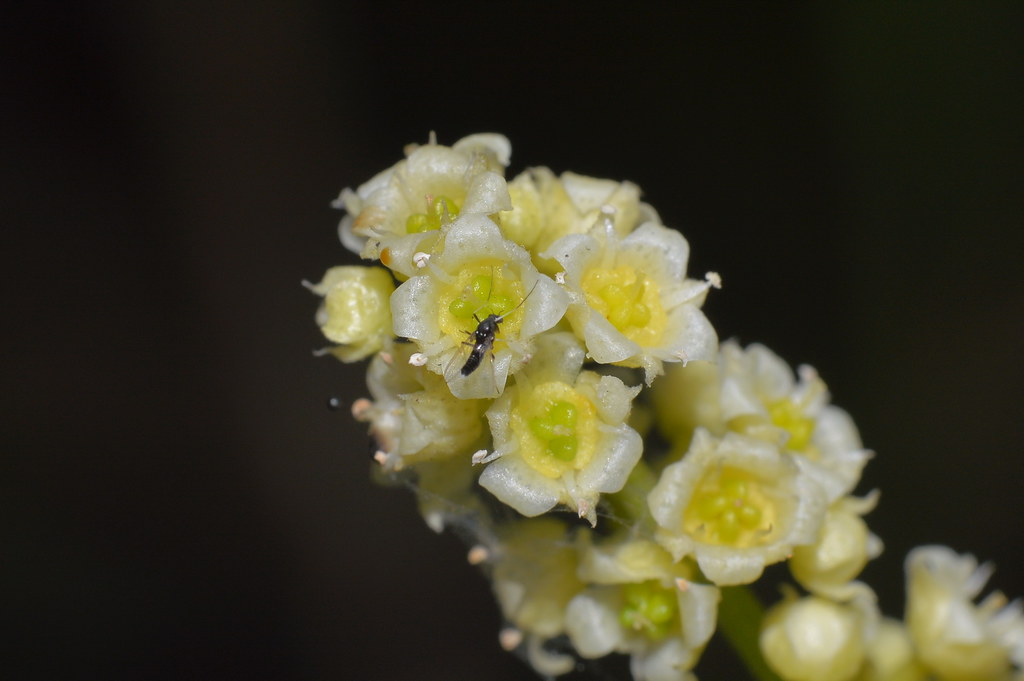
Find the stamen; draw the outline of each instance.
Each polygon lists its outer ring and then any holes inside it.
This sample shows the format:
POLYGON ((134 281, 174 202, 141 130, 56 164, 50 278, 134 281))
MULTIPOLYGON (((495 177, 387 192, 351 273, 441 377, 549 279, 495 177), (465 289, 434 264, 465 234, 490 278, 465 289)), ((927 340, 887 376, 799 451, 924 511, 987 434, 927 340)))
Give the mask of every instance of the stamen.
POLYGON ((499 643, 503 650, 510 652, 516 649, 523 642, 523 634, 520 630, 513 627, 506 627, 499 632, 499 643))
POLYGON ((490 551, 484 546, 479 544, 472 547, 467 554, 467 560, 470 565, 479 565, 490 559, 490 551))

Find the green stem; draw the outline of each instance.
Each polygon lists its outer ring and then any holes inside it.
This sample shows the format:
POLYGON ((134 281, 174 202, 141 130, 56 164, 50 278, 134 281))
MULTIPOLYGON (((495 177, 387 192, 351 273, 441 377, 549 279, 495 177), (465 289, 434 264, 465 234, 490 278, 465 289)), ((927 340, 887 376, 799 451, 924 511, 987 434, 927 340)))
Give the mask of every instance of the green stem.
POLYGON ((758 643, 761 624, 764 614, 763 606, 747 586, 724 587, 718 613, 718 627, 755 679, 759 681, 780 681, 779 677, 770 669, 761 654, 758 643))

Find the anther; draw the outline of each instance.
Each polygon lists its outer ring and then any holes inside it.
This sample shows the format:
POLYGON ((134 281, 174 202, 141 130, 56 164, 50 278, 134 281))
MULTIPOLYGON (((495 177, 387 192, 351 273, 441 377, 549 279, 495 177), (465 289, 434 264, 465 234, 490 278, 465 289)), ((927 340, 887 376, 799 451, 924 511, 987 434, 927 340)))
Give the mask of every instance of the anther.
POLYGON ((490 559, 490 551, 484 546, 479 544, 472 547, 467 554, 467 560, 470 565, 479 565, 490 559))
POLYGON ((505 627, 499 633, 499 643, 503 650, 510 652, 516 649, 523 642, 523 634, 520 630, 513 627, 505 627))
POLYGON ((358 421, 363 421, 367 420, 369 416, 369 412, 372 408, 373 404, 368 398, 358 398, 353 403, 351 409, 352 416, 358 421))

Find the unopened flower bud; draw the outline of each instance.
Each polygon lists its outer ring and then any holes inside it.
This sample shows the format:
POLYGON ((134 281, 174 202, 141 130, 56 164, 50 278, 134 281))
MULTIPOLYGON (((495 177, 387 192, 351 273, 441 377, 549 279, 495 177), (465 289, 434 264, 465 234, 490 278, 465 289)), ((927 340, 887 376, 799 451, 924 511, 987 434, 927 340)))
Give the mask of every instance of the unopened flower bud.
POLYGON ((760 636, 760 648, 769 666, 786 681, 848 681, 856 675, 864 661, 864 643, 860 613, 851 607, 842 605, 814 596, 798 599, 788 599, 772 608, 765 617, 760 636))

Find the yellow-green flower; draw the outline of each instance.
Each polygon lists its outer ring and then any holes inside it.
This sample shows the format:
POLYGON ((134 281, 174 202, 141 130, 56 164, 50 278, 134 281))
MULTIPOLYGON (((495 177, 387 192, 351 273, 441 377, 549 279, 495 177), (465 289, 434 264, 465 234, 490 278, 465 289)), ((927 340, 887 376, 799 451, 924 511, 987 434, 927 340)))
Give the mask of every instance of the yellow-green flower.
POLYGON ((501 500, 526 516, 537 516, 562 503, 596 525, 596 506, 601 494, 620 491, 642 452, 642 439, 626 422, 633 400, 640 388, 629 388, 620 379, 579 370, 583 360, 582 351, 569 333, 551 335, 538 344, 537 361, 516 384, 508 388, 486 413, 495 447, 492 453, 478 461, 487 464, 479 483, 501 500))
POLYGON ((572 300, 566 315, 575 331, 585 344, 589 357, 599 363, 644 368, 648 386, 662 371, 662 363, 714 359, 717 349, 717 335, 700 309, 711 284, 686 278, 689 246, 681 234, 651 221, 621 238, 608 217, 587 234, 569 235, 554 243, 542 256, 556 259, 564 267, 564 282, 572 300))
POLYGON ((348 247, 358 246, 360 255, 367 259, 377 259, 403 277, 409 276, 417 270, 412 256, 436 237, 436 231, 462 214, 489 215, 511 207, 503 172, 509 160, 510 146, 506 137, 494 134, 477 134, 460 140, 450 147, 436 144, 433 140, 427 145, 410 145, 407 149, 407 157, 389 169, 380 173, 355 191, 344 190, 335 205, 345 208, 348 214, 339 227, 342 241, 348 247))
POLYGON ((391 299, 394 334, 416 341, 428 369, 444 376, 453 394, 461 399, 494 398, 503 391, 508 376, 518 370, 530 356, 532 338, 558 324, 564 313, 569 299, 556 283, 536 270, 525 250, 502 236, 497 226, 484 215, 466 215, 442 229, 438 251, 430 257, 429 264, 398 287, 391 299), (474 333, 491 314, 501 319, 489 342, 477 349, 474 333), (470 356, 476 352, 477 368, 464 372, 470 356))
POLYGON ((850 494, 860 479, 862 469, 873 454, 862 446, 856 426, 846 412, 830 403, 827 386, 812 367, 804 364, 797 368, 796 377, 787 363, 763 345, 753 344, 744 349, 732 340, 722 344, 719 361, 721 376, 721 415, 730 430, 770 441, 797 455, 796 461, 826 490, 830 503, 850 494))
POLYGON ((704 575, 718 585, 746 584, 757 579, 765 566, 786 559, 796 546, 813 543, 826 509, 824 493, 785 452, 763 441, 730 433, 719 439, 698 428, 688 452, 682 460, 665 468, 658 482, 648 496, 648 506, 658 526, 655 537, 677 560, 694 555, 704 575))
POLYGON ((631 183, 588 177, 567 172, 557 178, 548 168, 536 167, 523 172, 508 183, 512 208, 499 214, 499 223, 504 235, 530 250, 538 267, 547 274, 553 274, 561 268, 557 262, 538 256, 558 239, 569 234, 584 234, 608 216, 620 235, 625 236, 644 221, 657 221, 657 215, 651 206, 639 201, 639 188, 631 183))

